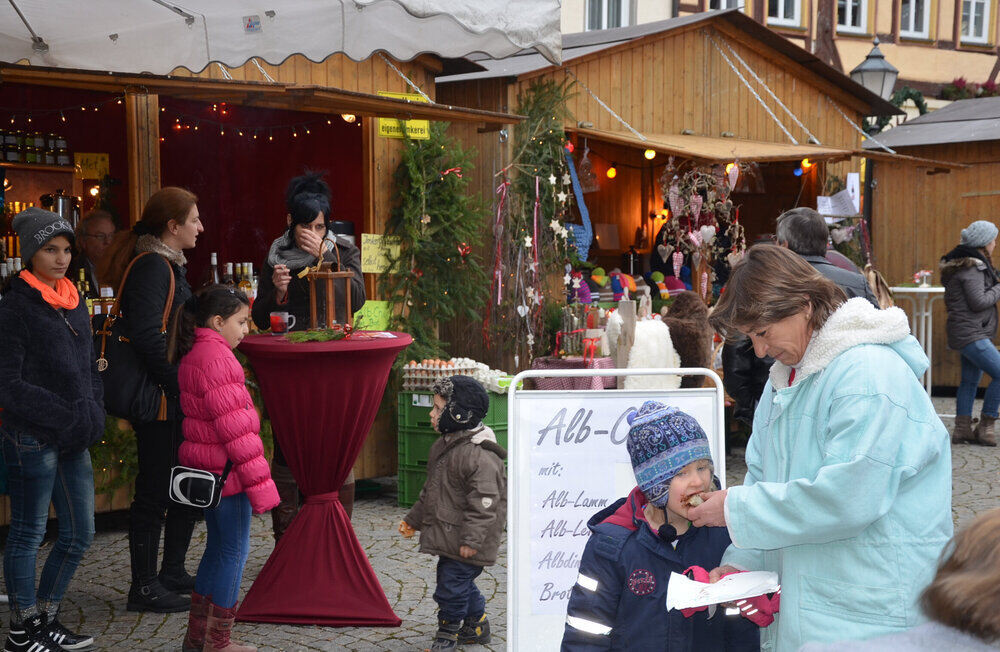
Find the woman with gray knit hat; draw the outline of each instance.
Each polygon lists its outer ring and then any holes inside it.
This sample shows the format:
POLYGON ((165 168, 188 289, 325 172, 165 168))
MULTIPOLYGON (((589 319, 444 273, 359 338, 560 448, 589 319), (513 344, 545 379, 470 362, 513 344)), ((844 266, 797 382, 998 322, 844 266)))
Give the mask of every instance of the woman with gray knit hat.
POLYGON ((5 348, 0 360, 0 408, 4 409, 0 440, 7 473, 11 508, 11 522, 3 558, 5 579, 11 611, 11 625, 3 651, 47 652, 88 647, 94 638, 71 632, 58 621, 59 604, 94 533, 94 476, 88 447, 104 434, 103 384, 97 371, 87 308, 75 286, 66 276, 72 258, 73 227, 55 213, 32 207, 15 216, 13 222, 27 266, 11 284, 0 305, 0 330, 5 348), (46 527, 50 502, 54 505, 59 526, 57 540, 51 548, 36 587, 36 560, 46 527))
POLYGON ((996 243, 999 228, 990 221, 977 220, 961 231, 961 243, 945 255, 940 262, 941 277, 945 290, 945 302, 947 313, 946 330, 948 347, 961 353, 961 379, 957 394, 955 425, 952 434, 953 443, 971 443, 988 446, 997 446, 994 428, 1000 406, 1000 354, 992 341, 998 330, 998 313, 996 304, 1000 299, 1000 278, 990 259, 996 243), (992 378, 986 391, 979 421, 973 429, 972 410, 977 388, 984 371, 992 378))

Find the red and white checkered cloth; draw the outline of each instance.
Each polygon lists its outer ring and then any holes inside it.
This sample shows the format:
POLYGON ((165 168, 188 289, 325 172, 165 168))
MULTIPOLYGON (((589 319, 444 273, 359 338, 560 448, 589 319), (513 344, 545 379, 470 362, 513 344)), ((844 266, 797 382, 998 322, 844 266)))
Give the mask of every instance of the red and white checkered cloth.
MULTIPOLYGON (((589 377, 546 377, 533 378, 537 390, 586 390, 613 389, 617 387, 617 376, 591 376, 589 377)), ((608 357, 585 358, 576 356, 561 358, 549 356, 533 358, 531 369, 536 370, 571 369, 613 369, 614 365, 612 358, 608 357)))

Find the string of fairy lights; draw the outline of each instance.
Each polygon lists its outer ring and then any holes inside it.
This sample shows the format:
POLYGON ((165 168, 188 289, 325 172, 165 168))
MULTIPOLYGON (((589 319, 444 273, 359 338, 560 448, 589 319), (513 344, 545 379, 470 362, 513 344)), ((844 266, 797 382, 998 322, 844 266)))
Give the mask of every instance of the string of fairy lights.
MULTIPOLYGON (((298 138, 311 135, 315 129, 325 126, 333 126, 336 121, 358 126, 362 125, 361 117, 350 113, 326 115, 314 119, 276 124, 240 124, 224 118, 233 114, 233 108, 226 102, 215 102, 210 105, 208 116, 189 113, 169 106, 160 106, 160 112, 173 119, 169 134, 181 134, 187 132, 214 133, 221 137, 231 137, 272 142, 282 138, 298 138)), ((81 103, 55 108, 0 107, 0 115, 7 116, 0 120, 0 129, 22 129, 29 132, 39 129, 41 123, 51 128, 52 119, 58 116, 58 122, 65 124, 77 113, 97 113, 111 106, 122 105, 125 99, 125 95, 117 95, 101 101, 81 103)), ((167 132, 161 132, 160 141, 165 142, 168 136, 167 132)))

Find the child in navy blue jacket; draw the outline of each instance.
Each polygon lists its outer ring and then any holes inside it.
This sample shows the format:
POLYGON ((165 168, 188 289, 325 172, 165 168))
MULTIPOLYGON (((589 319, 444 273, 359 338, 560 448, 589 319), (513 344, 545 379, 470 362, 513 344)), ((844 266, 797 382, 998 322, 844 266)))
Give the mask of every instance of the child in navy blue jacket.
POLYGON ((649 400, 631 418, 627 444, 638 486, 626 497, 594 515, 587 524, 592 533, 581 559, 578 579, 569 600, 562 650, 574 652, 588 650, 638 650, 755 652, 759 650, 759 628, 741 616, 727 616, 724 609, 703 609, 687 617, 678 610, 666 611, 667 582, 671 572, 682 573, 691 565, 710 570, 719 566, 722 555, 731 542, 726 528, 695 527, 685 518, 692 498, 713 488, 711 455, 706 435, 694 419, 680 410, 649 400))

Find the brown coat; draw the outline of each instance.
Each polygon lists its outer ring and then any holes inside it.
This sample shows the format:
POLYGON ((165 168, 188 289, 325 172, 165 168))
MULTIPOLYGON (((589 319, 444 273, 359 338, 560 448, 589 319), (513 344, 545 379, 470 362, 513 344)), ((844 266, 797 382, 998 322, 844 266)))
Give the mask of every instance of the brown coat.
POLYGON ((506 517, 506 476, 503 462, 507 452, 495 442, 495 434, 487 427, 481 425, 474 429, 445 434, 435 441, 429 453, 427 480, 417 501, 404 519, 410 526, 421 531, 420 552, 442 556, 480 566, 494 565, 506 517), (462 558, 458 550, 464 545, 473 548, 478 553, 470 558, 462 558))

